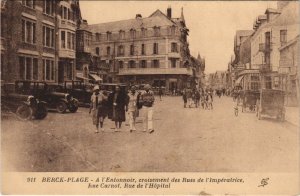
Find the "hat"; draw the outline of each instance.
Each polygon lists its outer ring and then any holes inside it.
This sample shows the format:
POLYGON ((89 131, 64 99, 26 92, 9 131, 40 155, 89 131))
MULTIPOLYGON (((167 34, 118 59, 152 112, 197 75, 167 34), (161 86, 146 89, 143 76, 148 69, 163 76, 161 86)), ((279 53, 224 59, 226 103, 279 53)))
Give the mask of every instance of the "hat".
POLYGON ((99 85, 95 85, 93 89, 93 91, 100 90, 99 85))
POLYGON ((131 90, 136 90, 136 86, 134 84, 132 87, 131 85, 131 90))
POLYGON ((145 91, 146 90, 150 90, 151 89, 151 85, 147 84, 144 86, 145 91))

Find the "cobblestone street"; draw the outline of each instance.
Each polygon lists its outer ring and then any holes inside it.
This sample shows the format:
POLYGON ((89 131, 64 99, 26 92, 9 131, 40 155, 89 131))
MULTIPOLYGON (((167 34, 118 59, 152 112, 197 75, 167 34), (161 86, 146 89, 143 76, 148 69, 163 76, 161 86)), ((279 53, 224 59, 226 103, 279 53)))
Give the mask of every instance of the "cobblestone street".
POLYGON ((104 133, 95 134, 91 118, 87 108, 81 108, 74 114, 68 113, 64 114, 50 113, 45 120, 24 122, 15 119, 13 115, 2 115, 2 154, 6 159, 2 160, 4 169, 22 171, 127 171, 144 172, 151 171, 169 172, 173 171, 182 172, 296 172, 299 165, 298 159, 299 145, 298 140, 299 136, 298 127, 288 122, 281 123, 271 119, 258 120, 253 112, 240 113, 236 118, 233 109, 234 102, 228 97, 214 98, 214 110, 205 110, 197 108, 183 108, 182 97, 164 97, 162 102, 156 97, 154 116, 154 126, 155 132, 151 134, 142 132, 142 120, 138 118, 137 131, 132 133, 128 131, 129 127, 127 121, 120 132, 113 132, 114 123, 106 118, 104 126, 106 130, 104 133))

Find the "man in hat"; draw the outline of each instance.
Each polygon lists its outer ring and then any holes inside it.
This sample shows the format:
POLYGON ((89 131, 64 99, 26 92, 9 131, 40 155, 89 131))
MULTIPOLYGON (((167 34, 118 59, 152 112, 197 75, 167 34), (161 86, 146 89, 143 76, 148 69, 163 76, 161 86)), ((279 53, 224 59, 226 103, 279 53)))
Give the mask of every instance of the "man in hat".
POLYGON ((129 93, 128 94, 128 112, 129 120, 130 132, 135 131, 136 131, 135 122, 136 124, 136 119, 138 112, 138 97, 138 93, 136 93, 136 87, 134 86, 132 86, 129 93))
POLYGON ((150 91, 151 87, 148 83, 144 86, 145 92, 142 93, 140 97, 140 101, 141 101, 143 105, 143 110, 142 108, 143 114, 143 131, 149 131, 147 132, 152 133, 154 132, 153 125, 153 106, 155 98, 154 99, 154 94, 151 90, 150 91))
POLYGON ((90 111, 88 112, 91 113, 92 111, 92 117, 93 123, 96 127, 95 133, 99 133, 99 124, 100 122, 100 127, 102 132, 104 132, 103 124, 104 120, 107 115, 107 109, 106 107, 107 97, 100 89, 98 85, 96 85, 93 89, 93 93, 91 97, 90 111))

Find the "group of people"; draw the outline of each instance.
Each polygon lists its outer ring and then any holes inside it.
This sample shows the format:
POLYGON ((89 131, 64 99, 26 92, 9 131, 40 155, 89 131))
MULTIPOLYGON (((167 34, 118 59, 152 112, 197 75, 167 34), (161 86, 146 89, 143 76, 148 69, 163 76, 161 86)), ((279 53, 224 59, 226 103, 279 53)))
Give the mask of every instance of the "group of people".
POLYGON ((153 108, 155 99, 154 98, 154 94, 151 90, 151 86, 147 84, 144 88, 144 92, 137 92, 136 87, 132 85, 128 93, 123 89, 120 88, 120 86, 116 86, 114 90, 110 93, 108 93, 99 86, 97 84, 93 89, 93 93, 91 97, 91 102, 90 109, 89 113, 92 113, 93 124, 97 127, 95 133, 99 133, 99 130, 104 132, 104 121, 106 117, 111 120, 115 122, 115 131, 120 131, 122 123, 126 121, 126 112, 128 113, 130 132, 136 131, 136 118, 140 115, 140 109, 142 114, 143 120, 143 131, 147 131, 150 133, 154 133, 153 124, 153 108))
POLYGON ((213 109, 213 94, 212 90, 208 89, 204 90, 205 89, 196 89, 186 88, 182 91, 182 95, 184 103, 184 108, 188 107, 191 108, 193 104, 194 104, 196 108, 200 107, 200 103, 203 110, 204 109, 213 109))

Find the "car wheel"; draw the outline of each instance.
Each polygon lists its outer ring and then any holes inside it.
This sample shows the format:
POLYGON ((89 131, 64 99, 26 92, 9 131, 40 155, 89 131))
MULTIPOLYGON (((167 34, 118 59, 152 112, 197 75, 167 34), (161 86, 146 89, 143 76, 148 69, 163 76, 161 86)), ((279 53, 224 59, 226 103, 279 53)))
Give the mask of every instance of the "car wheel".
POLYGON ((48 112, 48 111, 45 105, 41 104, 43 105, 39 104, 37 108, 36 114, 34 115, 36 119, 43 119, 47 116, 48 112))
POLYGON ((65 113, 67 109, 67 104, 66 103, 61 101, 61 102, 58 103, 56 109, 57 107, 57 111, 60 113, 65 113))
POLYGON ((69 111, 73 113, 74 113, 78 110, 78 106, 71 104, 69 107, 69 111))
POLYGON ((24 105, 19 106, 17 109, 16 113, 18 118, 22 120, 30 120, 32 118, 33 112, 32 108, 31 108, 27 105, 24 104, 24 105))

